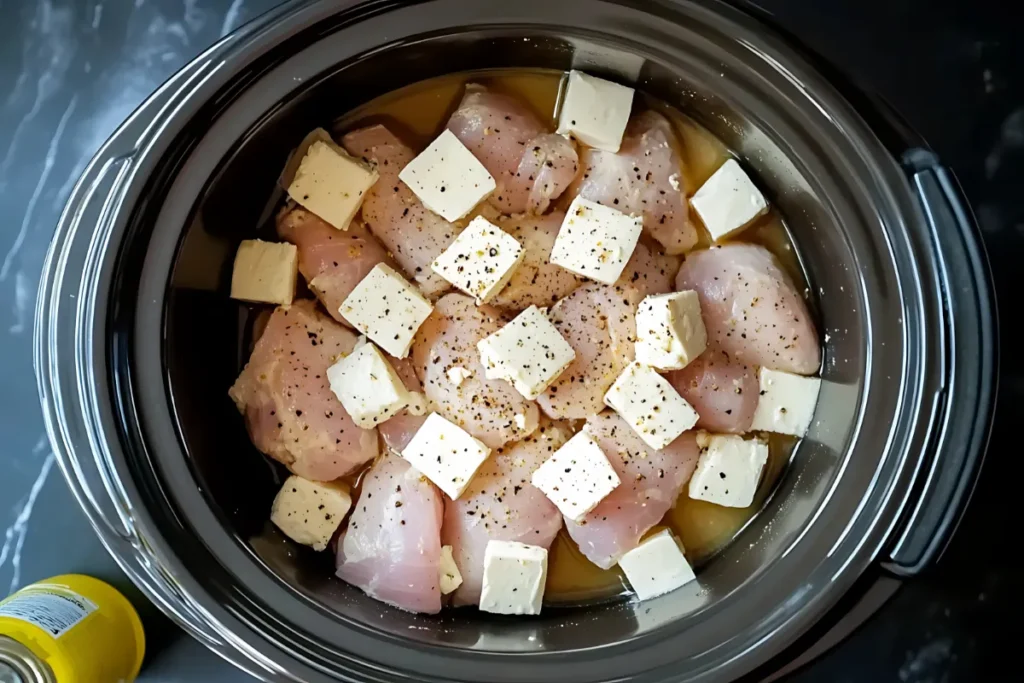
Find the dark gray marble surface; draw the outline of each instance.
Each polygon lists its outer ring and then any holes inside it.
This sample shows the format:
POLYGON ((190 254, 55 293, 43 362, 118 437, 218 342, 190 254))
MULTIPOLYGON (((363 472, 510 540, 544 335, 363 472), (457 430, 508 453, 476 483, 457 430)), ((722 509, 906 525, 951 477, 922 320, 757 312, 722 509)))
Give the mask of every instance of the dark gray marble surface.
MULTIPOLYGON (((756 4, 767 16, 893 102, 957 171, 982 223, 1002 299, 1003 372, 999 418, 981 485, 950 553, 932 573, 908 586, 859 632, 824 659, 795 676, 796 680, 935 682, 1016 680, 999 669, 1017 663, 1012 632, 1023 602, 1019 568, 1012 563, 1006 547, 1015 545, 1021 469, 1015 427, 1024 417, 1024 368, 1017 355, 1019 262, 1024 253, 1024 56, 1013 2, 906 0, 761 0, 756 4)), ((118 123, 162 81, 211 42, 274 4, 272 0, 0 0, 0 436, 0 595, 32 581, 63 572, 84 572, 110 580, 133 596, 146 621, 151 651, 141 680, 145 683, 184 681, 251 681, 179 632, 130 587, 98 542, 68 493, 44 436, 31 365, 31 340, 38 273, 60 208, 88 159, 118 123)))

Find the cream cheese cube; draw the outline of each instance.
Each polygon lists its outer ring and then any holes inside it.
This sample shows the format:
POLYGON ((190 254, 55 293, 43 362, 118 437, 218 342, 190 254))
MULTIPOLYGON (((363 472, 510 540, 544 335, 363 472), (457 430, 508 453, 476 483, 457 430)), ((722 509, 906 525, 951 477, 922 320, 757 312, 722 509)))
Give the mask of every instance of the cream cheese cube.
POLYGON ((760 394, 751 425, 752 430, 770 431, 801 437, 805 435, 813 416, 820 390, 821 380, 817 377, 807 377, 769 369, 762 367, 759 371, 760 394))
POLYGON ((666 594, 696 579, 694 571, 686 559, 680 542, 667 528, 645 539, 638 547, 624 554, 618 563, 639 600, 644 601, 666 594))
POLYGON ((339 230, 346 230, 361 205, 366 193, 379 178, 375 169, 351 156, 333 141, 326 131, 318 130, 313 140, 306 149, 286 189, 289 196, 296 202, 339 230))
POLYGON ((536 399, 574 360, 575 352, 550 321, 545 313, 535 306, 530 306, 500 330, 478 342, 477 346, 486 378, 507 380, 522 395, 531 400, 536 399))
POLYGON ((584 428, 570 439, 532 474, 531 483, 548 497, 566 518, 578 522, 595 507, 621 483, 620 478, 597 443, 584 428))
POLYGON ((400 180, 406 184, 427 208, 450 222, 460 220, 496 189, 495 180, 486 169, 452 132, 446 129, 427 148, 404 167, 399 174, 400 180))
POLYGON ((696 292, 687 290, 680 292, 648 296, 639 303, 636 316, 637 340, 635 346, 635 355, 637 361, 664 371, 682 369, 691 362, 705 350, 707 343, 706 329, 702 319, 699 298, 696 292))
POLYGON ((613 284, 618 279, 634 251, 642 230, 643 216, 630 216, 616 210, 577 196, 568 209, 551 251, 550 261, 574 273, 605 284, 613 284))
POLYGON ((478 304, 487 302, 507 284, 524 258, 524 249, 516 239, 482 217, 475 217, 466 228, 430 265, 433 271, 462 291, 476 298, 478 304))
POLYGON ((453 557, 453 549, 451 545, 442 546, 440 560, 440 577, 439 582, 441 595, 446 595, 454 591, 463 583, 463 579, 458 567, 453 557))
POLYGON ((287 305, 292 303, 295 295, 298 259, 295 244, 267 242, 257 240, 243 240, 237 250, 233 267, 231 286, 231 298, 252 302, 287 305))
POLYGON ((689 201, 700 217, 714 242, 718 242, 741 231, 757 218, 768 212, 768 205, 764 197, 735 160, 730 158, 715 172, 693 196, 689 201))
POLYGON ((351 498, 348 486, 342 482, 316 482, 292 475, 285 482, 273 501, 270 519, 287 536, 298 543, 309 546, 318 551, 324 550, 351 507, 351 498))
POLYGON ((459 427, 436 413, 430 413, 403 451, 401 455, 453 500, 458 498, 469 484, 477 470, 490 454, 491 449, 459 427))
POLYGON ((588 146, 614 153, 618 152, 629 117, 634 93, 633 89, 622 85, 573 70, 569 74, 559 114, 558 134, 569 134, 588 146))
POLYGON ((695 425, 699 417, 694 409, 667 380, 650 367, 634 361, 626 367, 604 396, 604 403, 614 409, 651 448, 658 450, 665 448, 683 433, 695 425))
POLYGON ((409 392, 390 363, 373 343, 364 343, 328 368, 327 375, 331 389, 356 424, 363 429, 371 429, 400 412, 410 401, 409 392))
POLYGON ((479 606, 480 610, 492 613, 518 615, 535 615, 541 613, 547 575, 548 552, 546 548, 510 541, 489 540, 485 550, 483 578, 479 606))
POLYGON ((701 452, 697 466, 689 482, 689 498, 701 500, 726 507, 745 508, 752 504, 769 453, 767 443, 757 439, 746 440, 736 435, 710 435, 703 433, 697 437, 701 452))
POLYGON ((345 319, 393 357, 405 359, 417 331, 433 310, 433 306, 419 291, 392 268, 384 264, 377 264, 350 293, 339 309, 345 319))

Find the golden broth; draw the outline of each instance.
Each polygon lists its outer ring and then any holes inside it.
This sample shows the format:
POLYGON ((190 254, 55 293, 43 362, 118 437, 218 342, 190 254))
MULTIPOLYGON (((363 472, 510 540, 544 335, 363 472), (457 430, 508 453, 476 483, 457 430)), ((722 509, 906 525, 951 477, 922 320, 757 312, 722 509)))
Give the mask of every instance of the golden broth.
MULTIPOLYGON (((481 83, 492 89, 525 99, 537 113, 554 127, 554 114, 562 73, 551 71, 513 70, 454 74, 413 85, 385 95, 354 110, 337 121, 334 128, 336 134, 374 123, 385 123, 415 147, 425 147, 440 131, 458 104, 465 84, 471 82, 481 83)), ((669 527, 679 536, 692 563, 701 564, 731 541, 765 501, 786 464, 796 442, 793 438, 773 434, 768 437, 770 455, 760 487, 752 506, 744 509, 727 508, 690 499, 685 490, 657 529, 669 527)), ((545 596, 548 602, 581 603, 607 599, 621 592, 627 586, 619 569, 603 570, 590 563, 580 552, 563 528, 550 549, 548 577, 545 596)), ((686 115, 662 102, 643 97, 640 104, 669 116, 680 138, 684 175, 691 195, 730 155, 724 144, 686 115)), ((741 235, 743 240, 760 243, 774 252, 797 283, 803 284, 802 271, 781 216, 774 209, 741 235)), ((703 230, 698 249, 709 246, 708 236, 703 230)), ((351 480, 357 489, 359 475, 351 480)), ((695 224, 700 224, 699 217, 691 215, 695 224)))

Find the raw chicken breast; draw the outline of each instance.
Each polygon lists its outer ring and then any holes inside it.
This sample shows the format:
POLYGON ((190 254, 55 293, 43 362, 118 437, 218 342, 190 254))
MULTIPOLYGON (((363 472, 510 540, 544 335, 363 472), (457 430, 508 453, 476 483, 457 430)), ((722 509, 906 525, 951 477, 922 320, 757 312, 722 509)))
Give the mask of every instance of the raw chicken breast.
POLYGON ((430 264, 451 242, 461 230, 425 207, 398 177, 399 172, 417 155, 381 124, 349 132, 343 137, 343 145, 350 154, 375 164, 379 175, 379 180, 366 194, 362 206, 362 217, 370 231, 387 249, 399 265, 427 297, 434 298, 449 288, 448 283, 430 269, 430 264))
POLYGON ((548 548, 562 526, 562 516, 556 507, 530 482, 533 471, 567 441, 571 433, 567 426, 556 423, 546 423, 531 435, 513 445, 497 451, 481 466, 469 487, 458 500, 446 502, 442 539, 443 545, 453 545, 453 556, 464 581, 452 596, 455 605, 478 604, 480 596, 485 548, 490 540, 515 541, 548 548))
MULTIPOLYGON (((419 410, 414 415, 407 407, 391 418, 380 424, 377 428, 384 440, 385 444, 392 452, 400 454, 425 421, 429 411, 424 397, 419 410)), ((397 359, 389 356, 388 359, 408 391, 422 393, 422 387, 415 373, 411 359, 397 359)))
POLYGON ((538 427, 538 410, 536 404, 526 399, 504 380, 486 378, 478 356, 477 343, 502 327, 507 321, 497 310, 489 306, 477 306, 472 298, 459 294, 447 294, 439 300, 430 316, 419 329, 412 348, 412 361, 432 409, 492 448, 497 448, 532 433, 538 427), (470 373, 465 377, 450 378, 449 371, 470 373))
POLYGON ((680 258, 673 256, 665 255, 649 247, 641 241, 637 245, 616 284, 625 287, 631 287, 639 291, 643 296, 667 293, 673 291, 674 281, 675 276, 680 266, 680 258))
POLYGON ((550 306, 577 288, 585 280, 550 262, 551 250, 565 215, 564 211, 554 210, 549 215, 514 217, 498 223, 502 230, 516 238, 524 248, 523 260, 506 286, 489 302, 495 306, 519 311, 534 305, 541 307, 550 306))
POLYGON ((384 454, 367 472, 347 527, 338 544, 337 576, 362 590, 369 596, 409 612, 436 613, 441 609, 440 581, 440 532, 443 510, 442 494, 406 461, 396 455, 384 454))
POLYGON ((634 359, 634 345, 636 336, 635 310, 643 294, 631 287, 591 283, 580 287, 553 307, 550 313, 551 321, 577 354, 575 359, 559 377, 537 400, 542 410, 553 419, 586 419, 604 409, 603 396, 621 372, 634 359))
POLYGON ((346 231, 339 231, 312 213, 301 208, 295 208, 278 216, 277 229, 279 237, 297 245, 299 268, 309 288, 318 298, 332 317, 342 323, 348 324, 339 311, 346 297, 374 266, 382 262, 394 266, 383 247, 367 230, 360 220, 353 220, 346 231))
POLYGON ((356 343, 357 336, 320 312, 313 301, 301 300, 290 306, 279 306, 270 317, 263 334, 256 343, 248 362, 229 392, 239 410, 243 414, 250 437, 256 448, 287 466, 293 473, 311 480, 330 481, 353 471, 378 454, 377 431, 358 428, 329 387, 326 371, 339 357, 350 352, 356 343))
POLYGON ((692 289, 698 293, 709 341, 738 362, 799 374, 814 374, 820 367, 820 346, 817 332, 811 320, 806 304, 772 253, 761 245, 734 243, 692 253, 687 257, 676 278, 676 290, 692 289))
POLYGON ((490 199, 491 204, 504 213, 543 213, 552 201, 561 195, 573 180, 578 169, 578 157, 572 142, 564 137, 549 132, 527 105, 514 97, 492 92, 477 84, 469 84, 458 108, 452 115, 447 126, 487 169, 495 179, 497 187, 490 199))
POLYGON ((667 373, 665 377, 694 408, 700 417, 695 427, 715 432, 740 433, 748 431, 758 402, 759 388, 755 368, 732 359, 725 353, 715 348, 708 348, 698 357, 682 369, 667 373))
POLYGON ((694 431, 686 432, 660 451, 648 447, 622 418, 612 411, 605 411, 588 419, 587 428, 597 441, 621 479, 621 484, 578 523, 565 519, 567 530, 583 554, 597 566, 607 569, 616 564, 623 554, 638 546, 644 533, 659 522, 676 501, 683 487, 689 480, 696 466, 700 451, 694 431))
POLYGON ((679 142, 670 122, 659 113, 648 111, 632 117, 629 121, 618 154, 586 147, 581 154, 582 173, 570 189, 570 196, 579 195, 631 215, 644 214, 644 232, 662 244, 667 254, 678 254, 688 251, 698 242, 697 228, 690 221, 686 198, 687 190, 677 149, 679 142))

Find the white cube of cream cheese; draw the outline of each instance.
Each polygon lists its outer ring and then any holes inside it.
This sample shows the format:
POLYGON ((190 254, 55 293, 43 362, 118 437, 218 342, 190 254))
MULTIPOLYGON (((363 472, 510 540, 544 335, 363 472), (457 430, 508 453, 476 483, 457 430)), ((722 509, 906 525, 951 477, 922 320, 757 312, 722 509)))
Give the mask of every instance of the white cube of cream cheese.
POLYGON ((459 289, 476 298, 478 303, 485 303, 498 293, 509 281, 522 261, 525 253, 523 247, 516 239, 482 217, 475 217, 463 232, 432 262, 431 269, 459 289))
POLYGON ((346 230, 355 214, 359 209, 366 193, 378 179, 377 171, 346 153, 342 148, 331 141, 329 135, 325 132, 307 148, 287 188, 288 195, 296 202, 339 230, 346 230))
POLYGON ((760 394, 753 418, 751 429, 788 434, 800 437, 804 436, 812 420, 820 389, 821 381, 819 377, 807 377, 768 369, 762 367, 759 371, 760 394))
POLYGON ((621 483, 620 478, 597 443, 584 428, 571 438, 532 474, 531 483, 548 497, 564 516, 577 522, 593 509, 621 483))
POLYGON ((639 305, 636 314, 637 340, 634 348, 637 361, 664 371, 682 369, 703 352, 707 344, 706 330, 702 319, 699 298, 696 292, 688 290, 679 292, 647 296, 639 305))
POLYGON ((748 226, 754 219, 767 213, 769 207, 764 197, 735 160, 729 159, 715 172, 693 196, 689 201, 700 217, 711 236, 713 242, 717 242, 733 235, 748 226))
POLYGON ((384 264, 377 264, 359 283, 346 298, 339 310, 346 320, 391 355, 397 358, 405 358, 417 331, 433 310, 433 306, 419 291, 392 268, 384 264))
POLYGON ((331 389, 358 427, 370 430, 400 412, 409 402, 410 394, 392 366, 373 343, 363 343, 328 368, 327 375, 331 389))
POLYGON ((453 557, 453 548, 450 544, 441 547, 440 566, 440 578, 439 582, 441 595, 446 595, 454 591, 463 583, 463 579, 458 567, 453 557))
POLYGON ((575 352, 550 321, 545 313, 535 306, 530 306, 500 330, 478 342, 477 346, 486 377, 506 380, 522 395, 531 400, 537 398, 565 369, 575 359, 575 352))
POLYGON ((348 486, 341 482, 314 482, 292 474, 285 482, 273 501, 270 520, 292 540, 318 551, 324 550, 351 507, 351 499, 348 486))
POLYGON ((604 403, 615 410, 650 447, 660 451, 683 433, 695 425, 699 416, 694 409, 667 380, 650 367, 637 362, 629 363, 604 396, 604 403))
POLYGON ((725 507, 746 508, 752 504, 768 454, 767 443, 757 439, 746 440, 736 435, 710 435, 703 433, 697 437, 701 452, 697 466, 689 482, 689 498, 702 500, 725 507))
POLYGON ((667 528, 647 538, 637 547, 623 555, 618 563, 639 600, 648 600, 668 593, 696 579, 694 571, 686 559, 680 542, 667 528))
POLYGON ((630 216, 616 210, 577 196, 568 209, 551 251, 550 261, 574 273, 605 284, 613 284, 619 277, 633 253, 642 230, 643 216, 630 216))
POLYGON ((588 146, 614 153, 618 152, 629 117, 634 93, 633 89, 622 85, 573 70, 569 74, 561 104, 557 133, 570 134, 588 146))
POLYGON ((237 250, 233 267, 231 286, 231 298, 258 303, 291 304, 295 296, 298 259, 295 245, 284 243, 276 243, 257 240, 243 240, 237 250))
POLYGON ((547 575, 548 552, 545 548, 511 541, 490 540, 485 548, 483 577, 479 606, 480 610, 492 613, 518 615, 535 615, 541 613, 547 575))
POLYGON ((452 499, 457 499, 467 487, 480 466, 489 456, 491 449, 459 427, 436 413, 430 413, 408 444, 402 451, 401 455, 452 499))
POLYGON ((404 167, 399 174, 400 180, 406 184, 427 208, 450 222, 461 219, 496 189, 495 180, 486 169, 452 132, 446 129, 427 148, 404 167))

